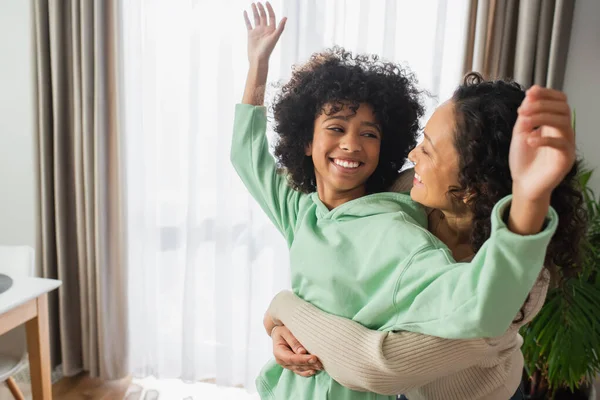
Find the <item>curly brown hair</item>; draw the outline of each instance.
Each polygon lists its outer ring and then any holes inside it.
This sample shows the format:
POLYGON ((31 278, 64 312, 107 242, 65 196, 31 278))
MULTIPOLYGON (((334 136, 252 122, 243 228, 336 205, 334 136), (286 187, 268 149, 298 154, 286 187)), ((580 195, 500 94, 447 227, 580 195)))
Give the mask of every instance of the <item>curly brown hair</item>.
MULTIPOLYGON (((480 249, 484 242, 490 237, 491 229, 490 215, 495 204, 502 198, 512 192, 512 181, 508 158, 513 128, 518 116, 517 110, 525 97, 525 91, 519 84, 510 80, 486 81, 479 73, 471 72, 465 76, 463 82, 454 93, 452 99, 455 105, 456 128, 455 137, 455 144, 459 157, 459 186, 451 189, 451 193, 462 200, 468 192, 467 206, 473 214, 473 225, 470 239, 474 252, 480 249)), ((559 225, 547 249, 545 265, 557 269, 564 278, 576 274, 581 261, 580 249, 587 227, 587 216, 582 195, 577 179, 577 174, 580 162, 576 162, 573 167, 552 194, 550 203, 559 215, 559 225)))
POLYGON ((395 63, 380 61, 376 55, 353 55, 339 46, 314 54, 306 64, 294 68, 290 79, 276 96, 272 108, 275 121, 274 131, 280 135, 275 148, 275 155, 279 164, 287 174, 290 185, 299 192, 310 193, 316 191, 314 165, 311 157, 305 155, 305 149, 312 142, 314 131, 314 121, 321 113, 334 114, 346 107, 355 112, 361 102, 368 104, 373 108, 376 120, 382 126, 382 139, 378 166, 366 183, 367 193, 384 192, 396 178, 410 151, 415 145, 420 128, 419 121, 425 111, 421 102, 421 91, 417 88, 416 79, 409 70, 395 63), (324 110, 324 105, 331 105, 329 109, 324 110))

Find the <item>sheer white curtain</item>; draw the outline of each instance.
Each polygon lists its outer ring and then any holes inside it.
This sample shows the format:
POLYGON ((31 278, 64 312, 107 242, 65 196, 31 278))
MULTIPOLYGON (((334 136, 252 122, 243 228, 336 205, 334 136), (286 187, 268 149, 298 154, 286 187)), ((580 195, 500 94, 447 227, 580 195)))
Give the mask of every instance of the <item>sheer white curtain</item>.
MULTIPOLYGON (((122 2, 124 99, 122 113, 126 144, 130 286, 130 331, 132 372, 137 376, 173 377, 191 381, 214 379, 220 384, 253 387, 254 378, 271 355, 269 339, 262 330, 262 316, 273 294, 290 285, 286 244, 250 197, 228 163, 234 104, 241 99, 247 66, 245 27, 241 12, 251 4, 246 0, 214 1, 173 0, 130 0, 122 2)), ((443 1, 345 0, 273 0, 278 17, 288 16, 288 25, 273 56, 269 78, 272 82, 289 77, 291 64, 305 61, 312 52, 337 44, 354 51, 376 53, 390 60, 406 62, 417 74, 422 86, 445 99, 460 77, 467 0, 452 2, 452 9, 443 1)))

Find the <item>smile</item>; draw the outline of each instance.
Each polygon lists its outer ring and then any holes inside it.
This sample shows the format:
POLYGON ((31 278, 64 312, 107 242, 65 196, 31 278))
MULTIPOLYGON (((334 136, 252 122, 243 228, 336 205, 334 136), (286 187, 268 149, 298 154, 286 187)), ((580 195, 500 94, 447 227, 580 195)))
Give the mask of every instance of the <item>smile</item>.
POLYGON ((423 185, 422 180, 422 179, 419 174, 418 175, 415 171, 414 175, 413 184, 415 186, 419 186, 423 185))
POLYGON ((351 160, 347 160, 336 158, 332 158, 334 159, 331 159, 334 164, 341 167, 345 169, 355 169, 362 165, 362 163, 358 161, 351 160))

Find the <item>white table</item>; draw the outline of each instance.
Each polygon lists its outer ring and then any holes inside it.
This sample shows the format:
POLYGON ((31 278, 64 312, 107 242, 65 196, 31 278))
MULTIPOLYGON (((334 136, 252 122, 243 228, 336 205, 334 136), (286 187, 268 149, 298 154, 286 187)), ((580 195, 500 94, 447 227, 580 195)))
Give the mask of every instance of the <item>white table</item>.
POLYGON ((49 342, 48 305, 47 294, 60 286, 62 282, 58 280, 38 278, 23 276, 11 276, 13 283, 11 287, 0 295, 0 335, 1 335, 22 324, 26 326, 27 344, 29 359, 31 378, 32 395, 34 400, 45 400, 52 399, 51 376, 51 368, 49 342))

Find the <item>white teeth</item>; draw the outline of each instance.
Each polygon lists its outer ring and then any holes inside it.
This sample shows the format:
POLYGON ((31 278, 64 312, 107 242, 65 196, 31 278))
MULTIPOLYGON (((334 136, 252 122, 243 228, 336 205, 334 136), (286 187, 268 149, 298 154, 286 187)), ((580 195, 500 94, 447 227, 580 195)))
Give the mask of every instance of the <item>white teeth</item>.
POLYGON ((334 163, 343 167, 348 168, 356 168, 361 164, 358 162, 348 161, 344 160, 334 159, 334 163))
POLYGON ((415 172, 414 176, 418 181, 418 182, 422 183, 422 179, 421 179, 420 175, 419 175, 416 173, 415 172))

